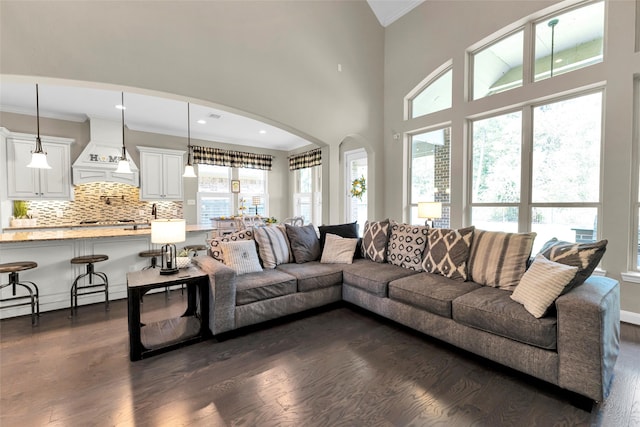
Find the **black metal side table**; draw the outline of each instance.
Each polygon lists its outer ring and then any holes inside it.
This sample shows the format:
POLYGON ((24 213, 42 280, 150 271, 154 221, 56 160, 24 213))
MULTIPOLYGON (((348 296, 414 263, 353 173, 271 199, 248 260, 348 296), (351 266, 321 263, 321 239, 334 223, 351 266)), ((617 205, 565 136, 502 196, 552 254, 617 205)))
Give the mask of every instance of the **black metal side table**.
POLYGON ((135 361, 205 340, 212 336, 208 326, 209 316, 209 282, 208 275, 193 265, 173 275, 160 275, 158 269, 150 269, 127 273, 128 311, 128 321, 130 348, 130 360, 135 361), (183 315, 174 319, 168 319, 153 323, 141 324, 140 307, 142 296, 147 292, 153 289, 182 284, 187 284, 187 308, 183 315))

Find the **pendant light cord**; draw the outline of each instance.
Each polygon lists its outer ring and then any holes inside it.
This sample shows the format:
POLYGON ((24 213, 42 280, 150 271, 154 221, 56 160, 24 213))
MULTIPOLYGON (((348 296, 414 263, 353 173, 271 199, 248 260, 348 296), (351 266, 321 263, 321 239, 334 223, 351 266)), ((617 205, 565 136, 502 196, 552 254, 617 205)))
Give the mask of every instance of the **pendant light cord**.
POLYGON ((122 91, 121 93, 121 102, 122 110, 121 108, 122 124, 122 155, 121 160, 127 160, 126 158, 125 137, 125 125, 124 112, 125 108, 124 103, 124 95, 122 91))
POLYGON ((192 151, 190 141, 190 103, 188 103, 188 160, 187 164, 188 166, 192 166, 192 151))
POLYGON ((37 124, 37 134, 35 151, 32 153, 42 153, 47 154, 43 152, 43 150, 40 135, 39 111, 39 86, 36 82, 36 102, 37 124))

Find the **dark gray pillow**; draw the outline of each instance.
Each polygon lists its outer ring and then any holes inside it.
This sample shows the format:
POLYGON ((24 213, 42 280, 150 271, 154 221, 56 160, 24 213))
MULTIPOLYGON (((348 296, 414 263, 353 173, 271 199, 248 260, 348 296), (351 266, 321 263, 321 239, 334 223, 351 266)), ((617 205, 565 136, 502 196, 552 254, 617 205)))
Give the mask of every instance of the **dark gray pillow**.
POLYGON ((327 233, 333 234, 345 238, 358 238, 358 226, 357 222, 352 222, 354 223, 349 223, 333 225, 323 225, 318 227, 320 235, 320 245, 321 249, 324 249, 325 238, 327 233))
POLYGON ((293 226, 285 224, 287 234, 291 247, 292 252, 296 263, 303 263, 320 259, 321 252, 320 243, 314 227, 312 224, 304 226, 293 226))
POLYGON ((539 253, 543 255, 549 260, 578 268, 578 271, 573 279, 564 289, 562 293, 563 294, 583 283, 593 272, 599 263, 605 253, 608 242, 606 239, 597 242, 587 243, 576 243, 561 241, 556 238, 553 238, 545 243, 539 253))

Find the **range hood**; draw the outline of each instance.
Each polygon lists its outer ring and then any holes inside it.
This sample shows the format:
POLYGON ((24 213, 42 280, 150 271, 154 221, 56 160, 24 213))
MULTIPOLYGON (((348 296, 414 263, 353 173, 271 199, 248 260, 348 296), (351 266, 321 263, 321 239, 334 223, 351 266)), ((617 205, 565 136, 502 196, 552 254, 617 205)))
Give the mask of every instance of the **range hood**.
POLYGON ((139 171, 127 150, 127 157, 133 174, 127 174, 115 173, 116 168, 122 152, 122 123, 96 118, 89 118, 90 130, 90 141, 72 166, 73 174, 73 184, 76 185, 100 181, 121 183, 139 186, 139 171))

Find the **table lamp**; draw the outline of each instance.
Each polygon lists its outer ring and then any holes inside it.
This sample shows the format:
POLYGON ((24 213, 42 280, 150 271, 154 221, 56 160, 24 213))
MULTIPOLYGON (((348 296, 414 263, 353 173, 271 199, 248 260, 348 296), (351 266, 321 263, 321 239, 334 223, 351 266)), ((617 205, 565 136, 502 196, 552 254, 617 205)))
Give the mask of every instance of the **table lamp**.
POLYGON ((418 202, 418 218, 426 218, 425 225, 429 227, 434 228, 434 219, 438 219, 442 217, 442 202, 418 202))
POLYGON ((261 197, 259 196, 253 196, 252 199, 252 203, 255 207, 256 211, 255 214, 257 217, 258 213, 258 207, 261 203, 261 197))
POLYGON ((164 244, 161 248, 162 256, 160 275, 176 274, 179 270, 177 264, 177 251, 174 243, 186 241, 186 227, 184 219, 165 219, 163 220, 155 220, 151 221, 151 242, 155 244, 164 244))

